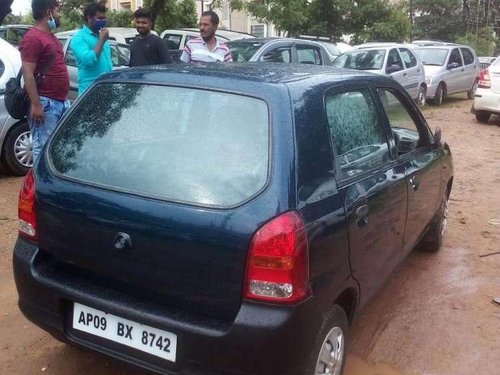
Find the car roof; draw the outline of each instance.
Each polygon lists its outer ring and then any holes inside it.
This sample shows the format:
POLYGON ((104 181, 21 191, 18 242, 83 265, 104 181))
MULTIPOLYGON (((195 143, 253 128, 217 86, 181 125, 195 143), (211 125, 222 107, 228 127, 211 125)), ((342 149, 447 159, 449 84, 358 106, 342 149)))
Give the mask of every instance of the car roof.
MULTIPOLYGON (((255 38, 255 36, 243 32, 235 31, 231 30, 217 29, 215 35, 228 40, 240 39, 249 38, 255 38)), ((177 29, 166 29, 160 34, 163 35, 170 33, 180 33, 184 32, 189 34, 199 36, 199 29, 195 28, 181 28, 177 29)))
POLYGON ((327 82, 342 82, 356 80, 382 81, 390 84, 393 80, 384 76, 362 71, 337 68, 326 66, 303 64, 291 64, 247 62, 243 63, 223 64, 179 64, 139 67, 114 71, 101 76, 100 81, 133 82, 142 83, 146 82, 171 84, 188 86, 193 85, 210 88, 217 77, 223 86, 231 87, 243 81, 250 81, 276 85, 304 85, 321 84, 327 82), (208 77, 211 79, 205 79, 201 77, 208 77))
POLYGON ((249 43, 262 43, 262 44, 270 42, 279 41, 287 41, 301 43, 308 43, 317 45, 321 45, 321 41, 316 41, 305 39, 292 38, 282 37, 257 37, 253 38, 237 39, 229 41, 228 43, 236 42, 249 43))
POLYGON ((33 27, 33 25, 21 24, 9 24, 7 25, 0 25, 0 29, 15 28, 19 28, 28 29, 33 27))

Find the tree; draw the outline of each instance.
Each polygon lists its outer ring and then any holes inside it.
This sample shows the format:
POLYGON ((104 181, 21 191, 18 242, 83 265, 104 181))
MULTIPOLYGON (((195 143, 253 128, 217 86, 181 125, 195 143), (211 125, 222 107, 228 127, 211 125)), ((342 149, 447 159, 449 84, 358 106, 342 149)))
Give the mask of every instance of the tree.
POLYGON ((463 22, 464 0, 413 0, 414 24, 413 34, 415 39, 429 39, 442 41, 453 42, 457 36, 463 33, 465 26, 463 22))
POLYGON ((4 19, 0 24, 4 25, 13 24, 21 24, 23 19, 22 16, 12 14, 12 13, 7 14, 4 19))
POLYGON ((122 11, 108 11, 107 13, 107 17, 108 25, 111 27, 134 27, 132 23, 133 21, 133 13, 129 10, 124 10, 122 11))
POLYGON ((194 27, 197 23, 196 6, 194 0, 145 0, 143 5, 151 10, 153 18, 153 25, 156 30, 161 31, 169 28, 194 27))

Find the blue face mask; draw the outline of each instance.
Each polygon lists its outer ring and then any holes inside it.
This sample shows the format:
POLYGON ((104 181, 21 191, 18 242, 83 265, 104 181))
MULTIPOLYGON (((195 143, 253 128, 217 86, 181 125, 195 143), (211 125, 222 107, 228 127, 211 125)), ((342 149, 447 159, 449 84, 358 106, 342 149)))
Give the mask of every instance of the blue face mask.
POLYGON ((48 21, 48 25, 51 30, 53 30, 57 28, 57 24, 54 18, 53 19, 52 15, 48 21))
POLYGON ((94 22, 94 24, 93 31, 97 33, 98 33, 100 29, 105 28, 107 24, 107 20, 102 20, 96 19, 94 22))

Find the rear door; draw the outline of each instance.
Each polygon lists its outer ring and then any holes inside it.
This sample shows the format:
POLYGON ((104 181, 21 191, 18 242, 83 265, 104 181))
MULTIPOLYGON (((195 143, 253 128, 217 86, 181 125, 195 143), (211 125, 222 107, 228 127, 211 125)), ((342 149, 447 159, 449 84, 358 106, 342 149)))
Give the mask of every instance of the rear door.
POLYGON ((464 80, 463 84, 464 90, 468 90, 472 89, 475 83, 478 78, 478 73, 479 69, 474 55, 470 49, 465 47, 461 47, 460 50, 461 51, 464 63, 464 80))
POLYGON ((322 56, 320 47, 312 45, 300 43, 295 43, 295 47, 297 55, 297 61, 295 62, 302 64, 321 65, 325 64, 323 56, 322 56))
POLYGON ((370 298, 396 266, 399 260, 402 248, 404 227, 406 217, 407 191, 404 170, 392 160, 387 129, 383 122, 376 100, 371 91, 365 87, 354 87, 346 91, 332 91, 327 93, 325 100, 326 110, 335 154, 337 179, 341 196, 343 200, 347 219, 350 250, 350 260, 353 277, 360 283, 362 304, 370 298))
POLYGON ((67 97, 71 100, 76 100, 78 93, 78 71, 76 58, 72 50, 69 46, 71 41, 71 37, 65 38, 67 37, 59 37, 58 40, 63 46, 64 51, 65 55, 64 54, 65 63, 67 68, 70 81, 70 91, 67 97))
POLYGON ((400 84, 407 90, 409 83, 409 78, 402 59, 397 48, 391 48, 388 53, 385 71, 387 75, 388 75, 400 84))
POLYGON ((421 71, 421 67, 419 67, 417 58, 415 56, 408 48, 399 48, 399 50, 405 66, 405 71, 407 75, 407 81, 405 89, 406 89, 412 98, 416 98, 418 94, 422 74, 421 71))
POLYGON ((440 163, 443 151, 434 146, 431 141, 431 134, 420 113, 415 107, 414 103, 406 98, 401 92, 393 88, 378 87, 377 91, 391 130, 391 144, 397 156, 397 164, 404 172, 406 179, 406 189, 408 193, 408 205, 406 223, 404 233, 403 256, 413 248, 426 227, 432 219, 439 205, 442 196, 441 180, 442 168, 446 167, 440 163))

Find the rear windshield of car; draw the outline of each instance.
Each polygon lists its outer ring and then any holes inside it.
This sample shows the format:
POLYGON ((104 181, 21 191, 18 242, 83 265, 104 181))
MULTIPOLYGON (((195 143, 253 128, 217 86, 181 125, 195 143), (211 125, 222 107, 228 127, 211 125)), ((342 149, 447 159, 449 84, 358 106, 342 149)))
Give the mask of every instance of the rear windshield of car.
POLYGON ((415 54, 417 55, 424 65, 428 65, 441 66, 445 64, 449 49, 424 48, 419 48, 414 50, 415 54))
POLYGON ((219 206, 232 206, 242 203, 256 194, 265 186, 268 174, 269 154, 269 121, 267 104, 260 99, 229 93, 155 85, 106 83, 96 86, 80 101, 57 130, 49 149, 49 159, 54 169, 64 176, 116 190, 198 205, 219 206))
POLYGON ((382 69, 384 62, 385 54, 385 50, 359 50, 357 51, 351 51, 341 55, 333 62, 333 65, 340 68, 344 68, 360 70, 378 70, 382 69))
POLYGON ((227 42, 228 47, 229 47, 233 57, 233 61, 237 61, 241 62, 248 61, 265 42, 227 42))

